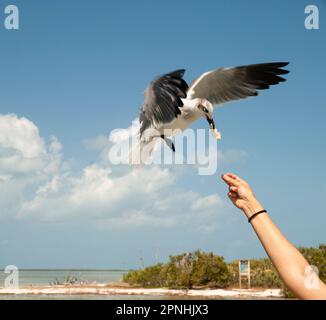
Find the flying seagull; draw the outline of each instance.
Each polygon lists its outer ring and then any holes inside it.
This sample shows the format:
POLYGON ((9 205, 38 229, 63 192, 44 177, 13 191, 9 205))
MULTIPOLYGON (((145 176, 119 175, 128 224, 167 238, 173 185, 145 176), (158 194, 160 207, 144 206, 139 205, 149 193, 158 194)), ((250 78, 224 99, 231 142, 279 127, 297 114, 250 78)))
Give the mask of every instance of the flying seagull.
POLYGON ((224 103, 249 97, 258 95, 258 90, 268 89, 271 85, 275 85, 287 80, 280 76, 289 73, 289 70, 282 69, 290 63, 286 62, 276 62, 217 69, 204 73, 200 77, 193 81, 189 87, 184 78, 185 69, 181 69, 164 75, 157 78, 149 85, 145 92, 144 106, 141 109, 139 118, 140 122, 140 137, 141 147, 149 143, 158 138, 163 139, 170 148, 175 152, 175 146, 170 138, 181 131, 185 130, 189 125, 201 117, 206 119, 210 128, 217 139, 221 139, 221 133, 216 129, 213 115, 214 107, 224 103))

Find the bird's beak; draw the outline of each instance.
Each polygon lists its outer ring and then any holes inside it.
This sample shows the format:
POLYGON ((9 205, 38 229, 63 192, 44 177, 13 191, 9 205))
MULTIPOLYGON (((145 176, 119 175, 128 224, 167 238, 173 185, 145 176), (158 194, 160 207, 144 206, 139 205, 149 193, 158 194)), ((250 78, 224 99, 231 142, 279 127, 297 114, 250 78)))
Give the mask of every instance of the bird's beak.
POLYGON ((219 140, 221 139, 221 134, 216 128, 215 123, 213 117, 206 116, 207 121, 209 124, 210 128, 212 131, 216 139, 219 140))
POLYGON ((210 129, 214 130, 216 129, 214 119, 208 116, 206 116, 207 122, 209 123, 210 129))

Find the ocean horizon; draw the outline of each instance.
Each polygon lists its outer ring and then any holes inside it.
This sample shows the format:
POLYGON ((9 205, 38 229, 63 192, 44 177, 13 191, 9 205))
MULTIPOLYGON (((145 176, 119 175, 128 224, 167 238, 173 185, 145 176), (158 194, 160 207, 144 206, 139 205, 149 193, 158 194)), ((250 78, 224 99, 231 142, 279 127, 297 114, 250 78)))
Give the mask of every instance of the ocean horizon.
MULTIPOLYGON (((125 274, 130 270, 114 269, 79 269, 75 268, 71 269, 50 269, 20 269, 18 274, 19 278, 19 286, 43 286, 57 284, 63 284, 69 282, 73 282, 76 284, 106 284, 114 282, 121 282, 124 274, 125 274)), ((8 274, 6 274, 4 269, 0 269, 0 288, 4 287, 5 280, 8 274)))

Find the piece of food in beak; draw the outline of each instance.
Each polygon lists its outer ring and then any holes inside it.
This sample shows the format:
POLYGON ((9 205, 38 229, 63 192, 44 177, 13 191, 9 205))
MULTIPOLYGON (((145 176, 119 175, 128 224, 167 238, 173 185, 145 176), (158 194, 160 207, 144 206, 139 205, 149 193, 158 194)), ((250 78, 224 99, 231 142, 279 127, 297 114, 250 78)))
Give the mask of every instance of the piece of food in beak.
POLYGON ((221 133, 215 128, 213 131, 214 137, 215 135, 216 140, 221 140, 221 133))
POLYGON ((207 116, 208 117, 206 117, 209 124, 210 128, 212 131, 216 139, 219 140, 221 139, 221 133, 216 129, 214 119, 207 116))

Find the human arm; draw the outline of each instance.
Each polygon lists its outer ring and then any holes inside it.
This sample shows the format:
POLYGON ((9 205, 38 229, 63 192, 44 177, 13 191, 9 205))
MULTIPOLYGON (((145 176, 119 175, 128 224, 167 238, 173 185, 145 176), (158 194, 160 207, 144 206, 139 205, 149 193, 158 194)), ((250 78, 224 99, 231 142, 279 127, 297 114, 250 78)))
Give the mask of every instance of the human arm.
MULTIPOLYGON (((252 226, 254 229, 266 252, 277 270, 280 276, 289 289, 300 299, 326 299, 326 285, 317 277, 317 282, 313 289, 307 286, 307 272, 310 268, 309 264, 300 252, 290 243, 273 222, 268 213, 263 213, 254 217, 251 221, 252 226)), ((229 173, 222 176, 222 179, 229 185, 229 191, 228 195, 233 204, 244 212, 248 219, 254 214, 264 209, 260 202, 256 198, 251 188, 247 182, 233 174, 229 173)))

